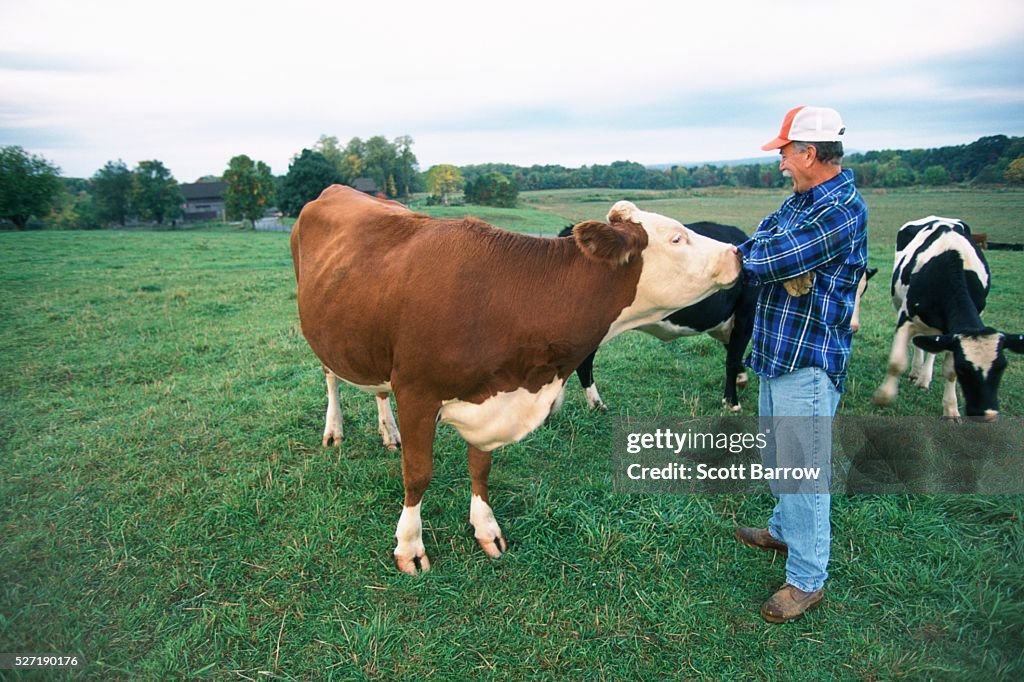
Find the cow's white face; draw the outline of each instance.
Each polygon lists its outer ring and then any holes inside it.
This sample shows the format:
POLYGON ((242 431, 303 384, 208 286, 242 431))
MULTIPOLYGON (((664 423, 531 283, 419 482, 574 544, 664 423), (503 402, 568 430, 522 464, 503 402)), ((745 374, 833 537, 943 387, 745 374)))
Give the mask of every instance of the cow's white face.
POLYGON ((1002 351, 1021 352, 1024 348, 1020 335, 1009 335, 990 329, 983 333, 970 335, 954 334, 913 337, 913 343, 927 352, 938 353, 945 351, 951 352, 957 380, 964 394, 965 410, 968 417, 995 420, 998 416, 998 386, 1008 363, 1002 351))
POLYGON ((612 327, 607 338, 639 325, 658 321, 671 312, 696 303, 718 290, 732 285, 740 276, 741 262, 735 247, 697 234, 672 218, 641 210, 629 201, 620 201, 613 206, 608 215, 608 222, 633 222, 642 226, 648 237, 648 244, 642 253, 643 265, 633 305, 627 308, 612 327))

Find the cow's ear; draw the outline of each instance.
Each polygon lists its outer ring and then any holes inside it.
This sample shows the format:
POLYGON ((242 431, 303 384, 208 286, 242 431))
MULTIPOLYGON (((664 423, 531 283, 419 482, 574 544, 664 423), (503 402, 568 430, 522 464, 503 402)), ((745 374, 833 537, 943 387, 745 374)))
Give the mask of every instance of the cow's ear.
POLYGON ((632 202, 625 200, 620 200, 614 204, 607 214, 606 218, 610 223, 627 222, 639 222, 636 218, 636 214, 639 210, 632 202))
POLYGON ((635 255, 639 254, 647 244, 647 233, 640 224, 629 222, 616 223, 611 225, 597 221, 585 221, 574 226, 573 234, 579 247, 584 254, 595 260, 607 263, 613 267, 626 263, 635 255))
POLYGON ((952 350, 955 344, 955 338, 951 335, 930 335, 914 336, 911 341, 921 349, 934 354, 952 350))
POLYGON ((1003 334, 1003 348, 1016 353, 1024 353, 1024 334, 1003 334))

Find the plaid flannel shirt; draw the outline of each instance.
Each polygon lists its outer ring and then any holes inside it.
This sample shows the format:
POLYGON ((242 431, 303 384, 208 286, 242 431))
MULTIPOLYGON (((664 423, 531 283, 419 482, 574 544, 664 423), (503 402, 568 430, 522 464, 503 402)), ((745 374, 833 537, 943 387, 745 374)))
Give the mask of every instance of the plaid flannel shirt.
POLYGON ((751 239, 738 247, 743 259, 744 275, 752 282, 763 285, 757 302, 751 351, 744 363, 759 375, 770 378, 808 367, 819 367, 827 373, 839 392, 843 392, 852 340, 851 322, 858 284, 867 263, 867 207, 854 185, 852 171, 844 170, 836 177, 803 193, 795 193, 785 200, 779 210, 764 219, 751 239), (815 271, 815 282, 809 294, 797 297, 790 296, 782 282, 809 271, 815 271))

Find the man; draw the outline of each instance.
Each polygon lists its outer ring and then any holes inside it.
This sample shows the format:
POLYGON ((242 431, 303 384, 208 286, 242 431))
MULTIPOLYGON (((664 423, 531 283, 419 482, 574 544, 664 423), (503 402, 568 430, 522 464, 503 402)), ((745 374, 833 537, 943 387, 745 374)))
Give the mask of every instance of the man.
POLYGON ((745 362, 760 377, 759 404, 761 431, 770 437, 761 454, 765 467, 818 467, 819 476, 795 483, 772 479, 771 488, 778 501, 766 529, 738 528, 735 537, 749 546, 786 554, 786 584, 763 605, 761 612, 766 621, 777 623, 791 621, 822 602, 831 542, 829 485, 831 470, 831 423, 843 391, 853 332, 850 326, 858 283, 867 263, 867 207, 854 185, 852 171, 841 169, 843 122, 834 109, 802 106, 787 112, 779 135, 761 148, 767 151, 779 149, 781 172, 792 180, 794 192, 777 211, 764 219, 751 239, 739 247, 746 276, 762 286, 756 310, 751 352, 745 362))

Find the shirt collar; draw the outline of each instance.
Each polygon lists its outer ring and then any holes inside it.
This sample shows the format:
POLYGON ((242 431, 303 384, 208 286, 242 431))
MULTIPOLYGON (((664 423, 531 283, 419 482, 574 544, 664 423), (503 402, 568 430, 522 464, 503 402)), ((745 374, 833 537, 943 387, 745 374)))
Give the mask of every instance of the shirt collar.
POLYGON ((805 197, 811 201, 816 202, 826 197, 837 189, 853 182, 853 172, 849 169, 844 169, 834 177, 816 186, 799 196, 805 197))

